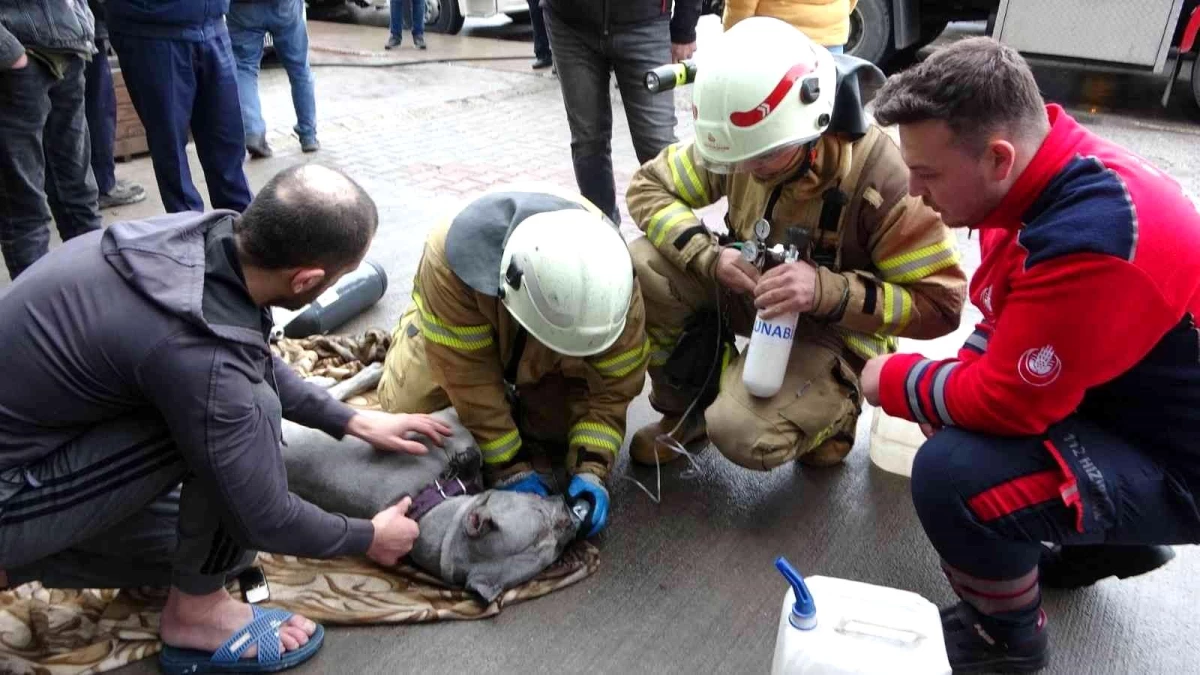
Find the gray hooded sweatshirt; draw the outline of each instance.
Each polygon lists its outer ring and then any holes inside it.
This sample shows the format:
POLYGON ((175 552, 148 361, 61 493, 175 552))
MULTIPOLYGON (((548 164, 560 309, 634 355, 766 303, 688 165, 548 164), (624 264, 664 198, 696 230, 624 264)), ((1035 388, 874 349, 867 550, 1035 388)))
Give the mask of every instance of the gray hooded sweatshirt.
POLYGON ((89 428, 125 415, 155 411, 164 418, 179 452, 202 485, 208 486, 231 534, 245 547, 278 553, 321 558, 365 553, 375 533, 371 521, 330 514, 289 492, 281 450, 281 417, 341 438, 353 411, 321 389, 303 382, 285 363, 270 354, 267 339, 271 325, 270 312, 255 305, 246 290, 232 235, 233 211, 216 211, 205 214, 183 213, 114 224, 109 228, 72 239, 28 269, 0 299, 0 483, 0 506, 21 484, 22 468, 50 456, 89 428))

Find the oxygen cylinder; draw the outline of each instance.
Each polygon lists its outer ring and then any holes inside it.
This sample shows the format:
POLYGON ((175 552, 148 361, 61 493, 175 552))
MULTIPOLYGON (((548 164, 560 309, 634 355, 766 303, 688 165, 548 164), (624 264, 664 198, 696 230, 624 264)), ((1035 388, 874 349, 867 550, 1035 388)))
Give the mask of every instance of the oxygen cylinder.
MULTIPOLYGON (((756 316, 743 370, 743 383, 749 393, 757 397, 768 398, 774 396, 781 388, 786 372, 799 314, 793 313, 783 315, 771 320, 764 319, 761 310, 756 316)), ((799 259, 799 249, 793 245, 787 251, 784 264, 793 264, 799 259)), ((765 239, 765 231, 761 236, 765 239)))
POLYGON ((385 293, 387 286, 387 275, 380 266, 370 261, 364 261, 358 268, 342 277, 337 283, 301 310, 283 326, 283 335, 289 338, 299 338, 326 333, 338 327, 376 303, 385 293))
POLYGON ((743 371, 743 383, 748 392, 757 397, 768 398, 773 396, 781 389, 789 359, 799 314, 793 313, 766 320, 760 313, 756 316, 743 371))

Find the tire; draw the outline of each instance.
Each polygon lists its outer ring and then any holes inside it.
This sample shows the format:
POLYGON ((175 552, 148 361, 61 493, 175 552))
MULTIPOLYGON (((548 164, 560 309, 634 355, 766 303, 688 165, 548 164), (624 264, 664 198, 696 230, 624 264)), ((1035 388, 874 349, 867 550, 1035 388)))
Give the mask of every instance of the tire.
POLYGON ((459 9, 457 0, 426 0, 426 30, 437 33, 446 34, 457 34, 461 29, 464 23, 464 18, 459 9))
POLYGON ((1190 89, 1192 94, 1193 102, 1199 112, 1200 110, 1200 51, 1198 51, 1193 58, 1193 65, 1191 70, 1190 83, 1190 89))
POLYGON ((894 51, 894 44, 890 0, 860 0, 850 16, 850 35, 844 52, 872 62, 881 67, 885 64, 894 51))

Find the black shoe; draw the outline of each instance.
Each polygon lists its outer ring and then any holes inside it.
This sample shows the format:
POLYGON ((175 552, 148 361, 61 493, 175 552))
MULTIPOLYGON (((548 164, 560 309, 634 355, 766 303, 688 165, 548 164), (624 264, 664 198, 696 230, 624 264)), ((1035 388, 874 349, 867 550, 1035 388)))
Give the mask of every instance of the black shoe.
POLYGON ((271 157, 274 153, 264 138, 256 138, 254 139, 248 139, 246 143, 246 148, 252 158, 257 159, 271 157))
POLYGON ((402 37, 393 35, 389 37, 389 38, 385 46, 385 50, 390 50, 399 47, 402 43, 402 37))
POLYGON ((552 66, 553 64, 552 59, 548 58, 536 58, 533 62, 531 66, 532 69, 537 70, 544 69, 552 66))
POLYGON ((948 659, 955 675, 971 673, 1026 673, 1039 671, 1047 666, 1049 659, 1049 637, 1044 613, 1040 610, 1036 627, 1011 635, 1001 635, 998 631, 985 629, 983 625, 986 619, 967 603, 961 602, 954 606, 941 610, 942 622, 948 659))
POLYGON ((413 40, 416 47, 420 50, 426 50, 427 46, 423 35, 414 35, 413 40))
POLYGON ((313 137, 300 139, 301 148, 303 153, 310 153, 317 152, 321 147, 319 142, 315 136, 313 137))
POLYGON ((1143 574, 1164 566, 1177 555, 1170 546, 1083 545, 1079 546, 1058 546, 1044 549, 1040 562, 1040 582, 1043 587, 1062 589, 1075 589, 1089 586, 1102 579, 1112 576, 1123 579, 1143 574))

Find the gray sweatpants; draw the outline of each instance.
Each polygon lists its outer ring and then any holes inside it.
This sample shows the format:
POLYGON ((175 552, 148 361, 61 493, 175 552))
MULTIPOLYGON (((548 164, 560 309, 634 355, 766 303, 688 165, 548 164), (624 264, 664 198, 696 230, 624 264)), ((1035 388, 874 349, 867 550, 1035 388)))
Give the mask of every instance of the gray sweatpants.
POLYGON ((0 473, 0 568, 6 571, 11 587, 35 580, 50 588, 113 588, 174 586, 189 594, 213 593, 253 561, 254 553, 238 546, 221 525, 220 508, 205 487, 190 478, 181 453, 175 447, 164 421, 152 413, 121 417, 98 425, 37 464, 0 473))
POLYGON ((677 140, 674 134, 676 121, 673 94, 652 94, 645 89, 643 82, 646 71, 671 62, 670 24, 666 19, 620 27, 604 37, 600 31, 569 25, 547 8, 544 12, 571 133, 571 146, 574 169, 580 193, 618 223, 619 217, 611 154, 612 110, 610 95, 610 74, 615 73, 638 162, 643 164, 653 159, 664 149, 677 140))

